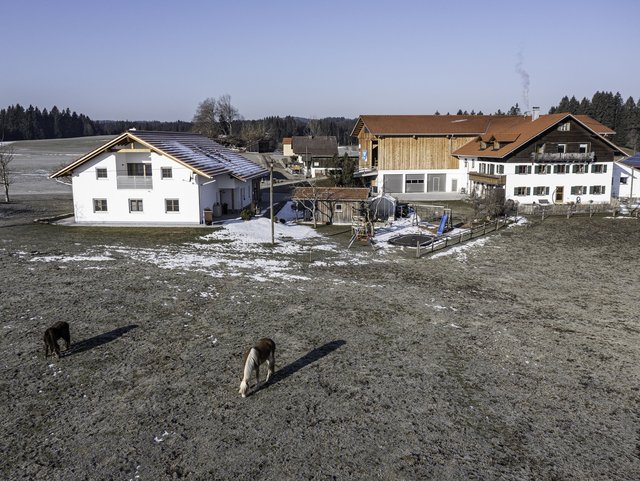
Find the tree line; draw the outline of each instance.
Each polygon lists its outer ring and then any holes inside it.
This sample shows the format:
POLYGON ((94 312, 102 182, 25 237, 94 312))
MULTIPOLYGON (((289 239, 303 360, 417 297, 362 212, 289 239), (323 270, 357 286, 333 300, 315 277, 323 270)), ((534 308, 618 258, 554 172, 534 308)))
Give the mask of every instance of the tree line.
MULTIPOLYGON (((273 151, 281 147, 282 139, 286 137, 311 135, 316 136, 336 136, 339 145, 351 145, 356 141, 350 135, 356 120, 342 117, 329 117, 318 119, 309 119, 291 116, 270 116, 255 120, 246 120, 232 104, 230 96, 224 95, 218 98, 208 98, 199 104, 191 122, 181 121, 165 122, 161 121, 91 120, 88 116, 54 106, 51 110, 40 109, 31 105, 27 108, 17 104, 0 110, 0 141, 26 140, 104 135, 117 135, 128 129, 185 132, 195 131, 230 146, 245 147, 251 150, 273 151)), ((597 91, 591 99, 577 100, 575 96, 563 96, 558 105, 550 108, 549 113, 565 112, 588 115, 616 132, 612 139, 617 144, 637 151, 640 143, 640 97, 637 102, 630 96, 625 102, 619 93, 597 91)), ((517 103, 505 112, 498 109, 494 115, 521 115, 521 109, 517 103)), ((458 109, 457 115, 483 115, 482 111, 458 109)))
POLYGON ((567 112, 580 115, 587 115, 617 132, 612 137, 612 141, 622 147, 626 147, 637 151, 640 146, 640 97, 637 102, 630 96, 625 102, 620 93, 604 92, 597 91, 590 100, 585 97, 579 101, 574 97, 563 96, 557 106, 551 107, 548 113, 556 113, 567 112))
POLYGON ((271 151, 280 148, 284 137, 305 135, 336 136, 340 145, 348 145, 354 142, 350 135, 356 120, 340 117, 332 117, 320 119, 307 119, 290 116, 283 117, 271 116, 256 120, 245 120, 231 104, 229 96, 223 96, 219 99, 208 99, 201 103, 192 121, 169 121, 92 120, 88 116, 55 106, 49 110, 31 106, 26 108, 18 104, 0 109, 0 141, 30 140, 64 138, 103 135, 117 135, 129 129, 182 132, 197 132, 208 136, 222 143, 239 147, 246 147, 271 151))

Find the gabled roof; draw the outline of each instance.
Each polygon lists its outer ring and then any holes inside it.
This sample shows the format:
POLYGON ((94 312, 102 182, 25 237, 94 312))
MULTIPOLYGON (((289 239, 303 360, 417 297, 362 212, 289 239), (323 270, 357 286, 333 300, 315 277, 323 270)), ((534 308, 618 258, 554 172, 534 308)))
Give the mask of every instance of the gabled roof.
POLYGON ((507 126, 498 124, 489 131, 475 140, 467 143, 451 154, 455 156, 463 156, 493 158, 503 158, 559 124, 568 120, 572 119, 597 136, 615 150, 622 153, 621 149, 603 136, 599 131, 611 131, 598 122, 587 117, 588 121, 584 122, 586 116, 576 116, 566 113, 542 115, 537 120, 531 120, 531 117, 517 117, 520 122, 507 126), (481 142, 493 141, 494 139, 500 143, 500 147, 495 150, 488 146, 483 149, 481 142))
POLYGON ((228 174, 243 181, 266 175, 268 171, 239 154, 234 152, 204 136, 198 134, 188 133, 129 130, 75 161, 52 175, 51 178, 67 175, 81 165, 108 150, 120 145, 136 142, 159 154, 163 155, 183 165, 197 174, 209 178, 223 174, 228 174))
MULTIPOLYGON (((372 134, 377 136, 448 135, 463 135, 472 136, 485 134, 491 131, 499 131, 508 132, 511 127, 526 121, 531 122, 531 116, 481 115, 361 115, 358 119, 351 134, 356 138, 364 127, 372 134)), ((574 116, 594 131, 603 135, 615 132, 587 116, 574 116)))
POLYGON ((298 155, 329 156, 337 155, 338 149, 337 140, 335 136, 294 136, 292 139, 292 151, 298 155))
POLYGON ((369 188, 330 187, 298 187, 293 190, 292 199, 297 200, 312 200, 335 201, 367 201, 369 193, 369 188))

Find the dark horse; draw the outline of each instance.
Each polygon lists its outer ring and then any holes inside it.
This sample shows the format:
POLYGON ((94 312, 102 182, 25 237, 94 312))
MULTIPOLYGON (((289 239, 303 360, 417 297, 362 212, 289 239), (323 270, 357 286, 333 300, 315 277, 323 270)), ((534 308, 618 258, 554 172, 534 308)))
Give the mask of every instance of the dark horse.
POLYGON ((45 352, 45 359, 51 354, 55 354, 58 359, 60 356, 60 349, 57 341, 62 338, 65 342, 65 350, 68 350, 70 346, 70 338, 69 323, 62 321, 58 321, 46 330, 44 334, 45 352))

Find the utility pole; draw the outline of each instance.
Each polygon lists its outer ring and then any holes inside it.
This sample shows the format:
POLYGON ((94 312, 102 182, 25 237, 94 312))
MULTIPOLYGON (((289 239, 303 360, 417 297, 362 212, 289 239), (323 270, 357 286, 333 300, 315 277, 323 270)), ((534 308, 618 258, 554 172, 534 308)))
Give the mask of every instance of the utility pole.
POLYGON ((274 222, 273 199, 273 166, 274 162, 271 158, 270 165, 270 209, 271 231, 271 241, 272 245, 275 245, 274 232, 274 222))

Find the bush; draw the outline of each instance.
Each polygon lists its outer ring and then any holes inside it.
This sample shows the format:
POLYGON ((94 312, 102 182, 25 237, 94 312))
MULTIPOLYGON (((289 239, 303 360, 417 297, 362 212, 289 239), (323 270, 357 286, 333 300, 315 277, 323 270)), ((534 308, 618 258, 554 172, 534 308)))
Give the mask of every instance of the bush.
POLYGON ((242 220, 246 221, 250 220, 253 216, 253 214, 250 209, 244 209, 240 212, 240 216, 242 220))

